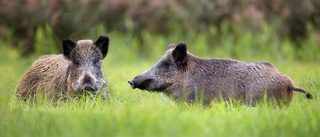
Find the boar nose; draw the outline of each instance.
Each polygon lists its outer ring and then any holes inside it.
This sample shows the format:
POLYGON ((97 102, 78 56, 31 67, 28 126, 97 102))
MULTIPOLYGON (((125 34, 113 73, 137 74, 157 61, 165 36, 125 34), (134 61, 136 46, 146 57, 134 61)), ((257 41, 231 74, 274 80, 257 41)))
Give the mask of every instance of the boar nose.
POLYGON ((132 79, 131 82, 129 79, 128 83, 131 85, 132 89, 135 89, 136 88, 134 83, 132 79))
POLYGON ((93 85, 92 78, 90 76, 86 75, 83 81, 83 88, 84 86, 83 90, 88 91, 95 91, 95 89, 93 85))
POLYGON ((90 84, 88 83, 86 83, 84 87, 84 90, 87 91, 95 91, 94 87, 90 84))
POLYGON ((127 82, 131 85, 131 86, 133 89, 138 88, 143 90, 150 86, 150 81, 151 83, 152 79, 145 79, 144 77, 138 76, 136 77, 132 80, 127 82))

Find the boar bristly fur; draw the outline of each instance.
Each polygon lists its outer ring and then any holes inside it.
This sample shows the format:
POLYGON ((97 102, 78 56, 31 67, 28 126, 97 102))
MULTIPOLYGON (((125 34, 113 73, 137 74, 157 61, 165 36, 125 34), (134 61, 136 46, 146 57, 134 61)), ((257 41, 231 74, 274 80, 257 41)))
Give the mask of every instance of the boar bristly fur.
POLYGON ((102 64, 102 60, 106 57, 108 50, 109 42, 109 38, 106 36, 100 36, 97 41, 93 42, 90 40, 82 40, 75 42, 69 39, 62 41, 63 50, 63 54, 57 55, 50 55, 41 57, 25 74, 19 82, 16 91, 16 97, 22 99, 26 99, 31 96, 31 97, 35 97, 39 94, 46 95, 47 98, 56 100, 63 96, 68 97, 68 96, 79 95, 83 93, 97 94, 104 90, 106 96, 106 84, 101 66, 102 64))
POLYGON ((247 105, 254 105, 259 100, 263 100, 265 95, 269 99, 275 100, 278 103, 288 105, 292 99, 294 90, 301 92, 306 93, 308 98, 312 98, 311 94, 307 93, 304 89, 295 87, 291 78, 280 72, 269 62, 247 63, 229 59, 219 59, 215 58, 209 59, 200 58, 193 55, 187 51, 187 45, 184 43, 180 43, 175 48, 174 44, 169 45, 168 49, 163 57, 151 68, 139 75, 129 82, 133 88, 138 88, 144 90, 162 92, 175 99, 184 99, 190 102, 194 102, 196 100, 202 100, 204 104, 209 104, 212 100, 217 99, 230 100, 228 99, 244 100, 247 105))

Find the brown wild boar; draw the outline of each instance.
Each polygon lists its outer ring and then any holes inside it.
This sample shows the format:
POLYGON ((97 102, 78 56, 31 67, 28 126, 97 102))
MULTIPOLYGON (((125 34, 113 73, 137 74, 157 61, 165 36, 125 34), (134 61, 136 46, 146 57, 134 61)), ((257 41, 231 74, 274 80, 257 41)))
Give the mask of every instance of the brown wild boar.
POLYGON ((137 76, 129 82, 133 89, 138 88, 144 90, 161 92, 175 99, 184 99, 189 102, 200 101, 205 104, 210 104, 211 100, 218 99, 228 100, 232 98, 236 100, 245 101, 246 104, 254 106, 257 101, 263 99, 266 94, 267 100, 271 99, 280 104, 289 105, 293 95, 293 91, 298 91, 306 94, 307 98, 312 98, 311 94, 310 94, 303 89, 295 86, 291 78, 280 72, 269 62, 247 63, 229 59, 216 59, 218 58, 206 59, 197 57, 188 52, 186 43, 181 43, 176 46, 173 44, 169 45, 168 49, 162 58, 151 68, 137 76))
POLYGON ((34 97, 38 94, 46 95, 48 99, 53 99, 55 100, 61 97, 66 97, 75 95, 79 95, 88 92, 92 94, 97 94, 101 91, 104 91, 105 98, 107 94, 106 89, 106 83, 103 72, 101 67, 102 61, 106 56, 108 52, 109 40, 108 36, 100 36, 94 43, 90 40, 82 40, 75 42, 69 39, 62 41, 63 50, 63 54, 57 55, 50 55, 41 57, 22 78, 19 82, 16 91, 16 97, 21 99, 25 99, 29 97, 34 97))

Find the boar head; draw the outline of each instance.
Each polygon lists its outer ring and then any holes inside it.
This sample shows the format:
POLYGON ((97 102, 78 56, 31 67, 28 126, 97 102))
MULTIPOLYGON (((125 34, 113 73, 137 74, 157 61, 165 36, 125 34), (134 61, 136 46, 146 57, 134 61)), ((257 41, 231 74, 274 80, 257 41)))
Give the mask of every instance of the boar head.
POLYGON ((83 91, 88 91, 94 94, 99 90, 106 87, 106 84, 101 66, 102 65, 102 61, 106 56, 108 52, 109 40, 108 36, 100 36, 94 43, 90 40, 81 40, 77 42, 73 42, 73 41, 69 39, 62 41, 64 53, 63 54, 66 59, 70 61, 67 71, 67 77, 68 93, 72 94, 73 93, 83 93, 83 91))
POLYGON ((132 80, 128 81, 131 86, 133 89, 138 88, 142 90, 154 91, 159 92, 170 92, 173 88, 178 86, 179 81, 181 82, 183 79, 183 75, 186 70, 187 64, 187 47, 185 43, 181 43, 176 46, 173 44, 168 45, 168 49, 162 58, 152 67, 146 71, 137 76, 132 80))

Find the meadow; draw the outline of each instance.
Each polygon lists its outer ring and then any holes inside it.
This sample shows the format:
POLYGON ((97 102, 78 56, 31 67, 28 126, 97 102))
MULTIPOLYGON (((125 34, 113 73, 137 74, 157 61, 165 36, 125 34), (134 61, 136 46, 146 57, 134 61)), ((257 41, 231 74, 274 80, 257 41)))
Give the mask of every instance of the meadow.
POLYGON ((258 34, 239 29, 234 36, 223 30, 219 34, 214 28, 210 28, 208 33, 196 33, 192 31, 184 32, 177 30, 166 36, 151 33, 147 31, 141 33, 142 41, 133 33, 123 33, 115 31, 108 33, 100 26, 96 26, 84 36, 88 39, 97 39, 99 35, 107 33, 110 37, 110 49, 102 67, 108 84, 109 94, 107 101, 98 96, 93 98, 87 97, 63 102, 53 103, 47 100, 23 102, 15 100, 14 94, 17 83, 22 76, 39 57, 45 54, 60 54, 53 47, 54 43, 50 28, 38 28, 36 40, 36 53, 30 57, 20 57, 20 49, 8 46, 11 37, 10 32, 0 39, 0 137, 23 136, 27 137, 60 136, 120 136, 184 136, 249 136, 270 137, 274 136, 291 137, 320 136, 320 99, 319 95, 320 83, 320 45, 313 39, 312 34, 305 42, 305 46, 297 50, 288 40, 278 39, 276 30, 267 27, 258 34), (223 102, 213 102, 210 107, 205 107, 200 104, 176 103, 160 93, 154 93, 131 88, 127 81, 154 65, 162 56, 171 42, 177 44, 185 41, 188 45, 188 51, 195 55, 205 58, 231 58, 247 62, 268 61, 275 65, 279 70, 292 78, 297 86, 304 88, 315 97, 311 100, 306 98, 304 94, 296 92, 290 106, 286 108, 278 108, 264 104, 254 107, 237 104, 227 104, 223 102))

